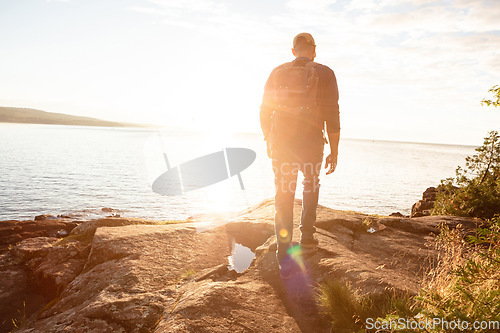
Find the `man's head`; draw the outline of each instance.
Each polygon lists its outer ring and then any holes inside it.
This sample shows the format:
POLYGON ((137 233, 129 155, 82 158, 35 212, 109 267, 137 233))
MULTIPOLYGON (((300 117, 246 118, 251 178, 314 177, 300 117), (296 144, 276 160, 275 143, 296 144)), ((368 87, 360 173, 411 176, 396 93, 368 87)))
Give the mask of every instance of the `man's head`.
POLYGON ((315 42, 311 34, 307 33, 299 33, 293 40, 293 45, 292 52, 295 57, 309 57, 312 61, 316 57, 315 48, 316 47, 315 42))

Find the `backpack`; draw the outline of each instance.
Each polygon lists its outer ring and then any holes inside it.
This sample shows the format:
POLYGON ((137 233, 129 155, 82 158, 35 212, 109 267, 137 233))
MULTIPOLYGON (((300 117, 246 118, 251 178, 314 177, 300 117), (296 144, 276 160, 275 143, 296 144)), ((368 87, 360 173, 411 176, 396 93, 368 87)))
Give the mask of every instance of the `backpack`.
POLYGON ((300 143, 307 142, 308 136, 315 131, 322 131, 322 124, 317 101, 319 79, 319 75, 316 68, 317 63, 311 61, 306 64, 301 66, 293 62, 287 63, 277 68, 275 72, 274 82, 275 88, 275 98, 276 106, 272 116, 271 130, 272 146, 274 146, 273 142, 278 141, 280 146, 287 145, 296 145, 300 143))

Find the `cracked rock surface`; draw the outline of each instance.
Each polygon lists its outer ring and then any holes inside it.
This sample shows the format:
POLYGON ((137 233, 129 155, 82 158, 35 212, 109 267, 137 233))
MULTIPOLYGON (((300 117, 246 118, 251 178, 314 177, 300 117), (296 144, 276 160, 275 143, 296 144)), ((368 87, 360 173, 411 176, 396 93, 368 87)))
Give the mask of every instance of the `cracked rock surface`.
MULTIPOLYGON (((317 234, 320 244, 317 252, 303 261, 304 271, 285 281, 280 280, 274 252, 276 248, 273 223, 274 204, 270 199, 241 213, 216 217, 213 227, 197 227, 209 216, 201 216, 185 223, 164 225, 122 218, 110 218, 74 228, 71 237, 63 241, 47 237, 24 240, 0 258, 1 273, 7 283, 0 287, 0 305, 14 297, 8 291, 8 286, 28 299, 43 296, 45 301, 33 306, 17 332, 330 332, 329 320, 323 316, 314 300, 314 286, 328 279, 345 279, 365 292, 376 292, 388 287, 417 293, 421 276, 429 263, 437 257, 437 251, 426 244, 439 232, 438 225, 443 222, 453 227, 460 223, 466 228, 474 228, 475 220, 452 217, 391 218, 337 211, 324 207, 318 207, 317 234), (256 256, 250 267, 240 274, 228 269, 228 260, 235 240, 255 252, 256 256), (42 296, 28 290, 28 285, 35 286, 42 296)), ((299 238, 298 223, 301 202, 297 199, 295 207, 294 241, 299 238)))

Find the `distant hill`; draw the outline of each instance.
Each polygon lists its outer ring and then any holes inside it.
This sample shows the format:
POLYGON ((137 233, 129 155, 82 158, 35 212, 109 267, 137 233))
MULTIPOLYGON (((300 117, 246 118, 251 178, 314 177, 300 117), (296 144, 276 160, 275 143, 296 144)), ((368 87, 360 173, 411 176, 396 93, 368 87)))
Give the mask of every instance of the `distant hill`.
POLYGON ((59 113, 48 112, 35 109, 26 108, 4 107, 0 107, 0 122, 15 123, 47 124, 66 125, 93 126, 116 127, 145 127, 148 125, 142 125, 136 124, 107 121, 94 118, 70 115, 59 113))

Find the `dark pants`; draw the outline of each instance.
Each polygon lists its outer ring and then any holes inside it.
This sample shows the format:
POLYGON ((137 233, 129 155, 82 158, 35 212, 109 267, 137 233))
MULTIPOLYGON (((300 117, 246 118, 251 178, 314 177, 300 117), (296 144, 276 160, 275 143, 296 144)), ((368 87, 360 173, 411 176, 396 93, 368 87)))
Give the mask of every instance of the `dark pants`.
POLYGON ((319 174, 321 169, 323 154, 322 149, 319 148, 300 155, 292 154, 282 154, 272 151, 272 160, 273 170, 275 177, 275 186, 276 190, 275 199, 275 231, 277 238, 277 257, 280 263, 287 254, 287 250, 291 247, 293 232, 293 211, 298 172, 302 172, 304 176, 303 187, 303 193, 302 212, 300 224, 301 240, 312 238, 315 231, 314 222, 315 224, 319 192, 319 174))

